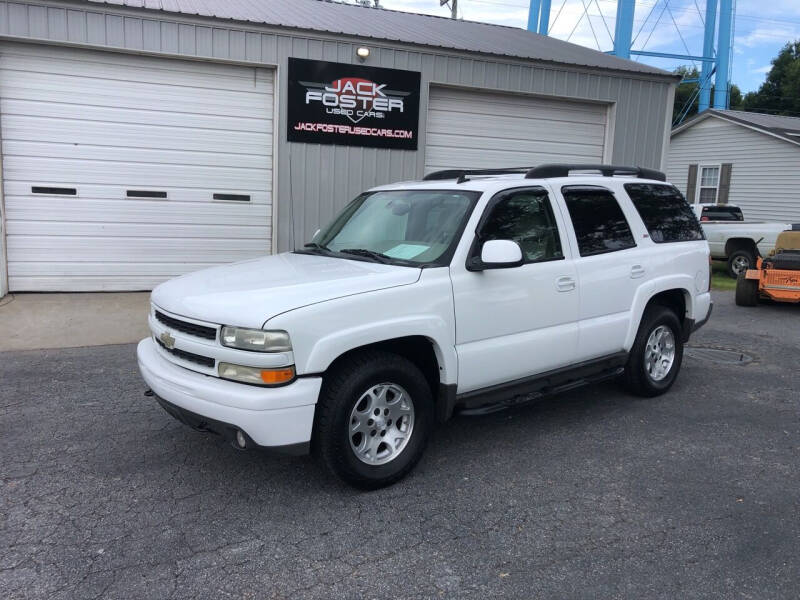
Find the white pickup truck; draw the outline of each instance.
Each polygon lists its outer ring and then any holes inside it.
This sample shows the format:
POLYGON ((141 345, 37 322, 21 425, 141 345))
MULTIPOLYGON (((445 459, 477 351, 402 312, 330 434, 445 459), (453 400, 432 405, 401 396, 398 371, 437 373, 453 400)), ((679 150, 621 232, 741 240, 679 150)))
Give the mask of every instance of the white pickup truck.
POLYGON ((711 205, 695 204, 694 209, 702 227, 709 245, 712 258, 727 261, 729 274, 734 278, 748 269, 755 268, 757 256, 767 256, 774 248, 777 237, 781 232, 792 229, 792 224, 745 221, 741 209, 732 205, 711 205))
POLYGON ((529 170, 437 172, 420 181, 377 187, 357 197, 303 249, 196 272, 164 283, 153 290, 149 324, 152 334, 138 345, 138 363, 149 392, 173 416, 196 429, 216 433, 240 448, 264 447, 289 452, 314 452, 333 472, 351 484, 366 489, 392 484, 411 470, 421 456, 436 423, 461 410, 506 405, 609 378, 619 378, 630 392, 649 397, 666 392, 677 378, 688 336, 711 316, 709 250, 689 205, 660 172, 628 167, 547 164, 529 170))

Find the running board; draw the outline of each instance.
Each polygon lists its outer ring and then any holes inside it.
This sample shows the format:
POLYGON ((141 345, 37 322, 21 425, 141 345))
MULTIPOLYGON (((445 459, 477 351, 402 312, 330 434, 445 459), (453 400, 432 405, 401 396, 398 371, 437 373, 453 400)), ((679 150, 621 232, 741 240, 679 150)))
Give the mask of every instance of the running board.
POLYGON ((622 352, 605 358, 586 362, 570 368, 553 371, 542 375, 460 395, 457 398, 457 413, 464 415, 479 415, 488 414, 511 407, 532 402, 546 396, 550 396, 588 385, 597 383, 618 377, 624 372, 624 365, 627 361, 627 353, 622 352))

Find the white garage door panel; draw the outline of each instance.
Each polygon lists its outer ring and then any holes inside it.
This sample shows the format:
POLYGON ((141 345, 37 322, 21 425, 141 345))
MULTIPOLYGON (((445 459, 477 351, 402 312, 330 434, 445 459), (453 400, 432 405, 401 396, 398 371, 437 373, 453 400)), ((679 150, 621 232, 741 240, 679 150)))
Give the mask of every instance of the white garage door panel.
MULTIPOLYGON (((140 110, 85 105, 81 105, 81 113, 77 117, 72 103, 55 104, 43 101, 33 102, 3 98, 2 103, 3 113, 26 117, 46 119, 38 122, 49 128, 57 125, 60 130, 73 131, 76 126, 72 123, 77 123, 80 128, 85 121, 113 123, 117 126, 124 124, 131 126, 127 131, 134 133, 141 131, 134 125, 160 126, 172 128, 166 133, 179 134, 185 129, 196 128, 208 132, 209 140, 220 143, 219 131, 247 140, 249 136, 261 133, 272 134, 272 123, 263 119, 214 115, 194 115, 184 113, 181 117, 181 125, 176 127, 174 114, 156 110, 144 112, 140 110)), ((192 134, 198 135, 199 131, 192 134)))
POLYGON ((533 165, 548 162, 602 162, 605 153, 607 105, 556 100, 529 96, 433 87, 430 92, 426 137, 426 173, 436 169, 506 167, 533 165))
MULTIPOLYGON (((191 211, 193 225, 239 225, 256 226, 271 223, 271 206, 265 202, 257 203, 240 203, 212 202, 187 204, 173 200, 174 191, 170 190, 170 201, 154 200, 143 210, 141 199, 118 199, 112 200, 77 198, 69 198, 70 211, 63 211, 59 223, 78 222, 106 222, 108 212, 112 211, 117 223, 137 223, 170 224, 185 218, 187 211, 191 211)), ((52 209, 53 204, 65 199, 61 197, 36 196, 24 198, 6 195, 6 200, 14 206, 6 215, 12 221, 51 221, 51 216, 48 211, 52 209)))
MULTIPOLYGON (((25 142, 9 141, 6 146, 11 156, 33 156, 46 152, 50 157, 68 160, 76 158, 99 161, 108 161, 108 151, 107 146, 80 144, 77 148, 67 143, 55 144, 43 142, 25 142)), ((235 154, 220 152, 202 152, 193 157, 193 165, 197 166, 260 169, 268 168, 263 157, 250 154, 235 154)), ((138 148, 126 148, 127 162, 146 163, 158 165, 183 165, 186 159, 185 150, 169 150, 138 148)), ((121 142, 120 138, 115 136, 117 143, 121 142)), ((263 181, 259 184, 263 189, 263 181)))
MULTIPOLYGON (((17 235, 9 237, 7 247, 10 255, 16 252, 24 252, 31 261, 47 261, 52 263, 89 261, 98 262, 98 257, 110 265, 110 273, 114 271, 112 264, 122 262, 159 262, 164 259, 164 254, 168 253, 173 262, 189 262, 198 263, 197 256, 210 250, 221 257, 220 262, 231 262, 239 259, 242 253, 263 254, 261 240, 193 238, 182 238, 175 240, 146 237, 140 238, 119 238, 95 237, 91 246, 87 246, 80 237, 38 237, 17 235), (53 252, 54 247, 58 249, 57 256, 53 252)), ((18 269, 24 269, 24 265, 9 263, 9 271, 20 277, 18 269)))
MULTIPOLYGON (((78 186, 90 176, 92 184, 115 184, 126 181, 127 188, 136 189, 143 187, 160 189, 163 184, 197 189, 197 200, 209 196, 214 192, 226 192, 232 188, 266 190, 265 172, 257 169, 210 167, 204 165, 141 163, 129 160, 76 160, 48 157, 13 156, 5 153, 4 143, 4 172, 7 179, 16 181, 27 180, 36 186, 65 185, 78 186)), ((116 155, 129 157, 127 151, 116 150, 116 155)))
POLYGON ((169 277, 208 266, 262 255, 270 251, 272 230, 273 74, 272 70, 70 49, 7 44, 0 47, 0 108, 2 119, 9 281, 11 290, 109 290, 148 289, 169 277), (76 188, 76 196, 33 194, 32 186, 76 188), (127 190, 165 191, 167 199, 127 198, 127 190), (250 201, 214 201, 213 193, 250 195, 250 201))

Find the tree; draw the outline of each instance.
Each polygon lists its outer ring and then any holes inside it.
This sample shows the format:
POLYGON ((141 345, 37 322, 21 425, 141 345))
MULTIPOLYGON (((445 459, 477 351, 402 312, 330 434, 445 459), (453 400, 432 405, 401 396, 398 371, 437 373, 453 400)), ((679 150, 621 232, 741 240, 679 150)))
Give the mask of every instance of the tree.
MULTIPOLYGON (((679 84, 676 90, 673 111, 673 122, 675 122, 683 116, 684 120, 698 113, 699 99, 699 92, 698 94, 699 83, 694 83, 683 83, 679 84), (691 105, 684 116, 684 112, 691 99, 691 105)), ((731 84, 730 88, 729 103, 730 108, 735 109, 741 108, 742 102, 742 95, 740 89, 735 84, 731 84)), ((679 66, 674 72, 686 79, 699 79, 700 74, 696 68, 687 66, 679 66)), ((711 98, 713 103, 713 97, 715 89, 712 84, 711 98)))
POLYGON ((743 100, 744 109, 750 111, 793 116, 800 116, 800 39, 786 44, 771 62, 772 66, 764 82, 757 91, 748 93, 743 100))

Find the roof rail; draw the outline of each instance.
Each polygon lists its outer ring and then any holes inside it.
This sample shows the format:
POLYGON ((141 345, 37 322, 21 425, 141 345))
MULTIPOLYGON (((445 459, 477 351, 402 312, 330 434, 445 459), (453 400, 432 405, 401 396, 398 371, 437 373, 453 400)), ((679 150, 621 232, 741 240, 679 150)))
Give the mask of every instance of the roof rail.
POLYGON ((469 176, 484 176, 514 174, 524 174, 530 171, 532 167, 519 167, 515 168, 477 169, 451 169, 435 171, 428 174, 423 177, 423 181, 446 180, 453 179, 457 179, 459 183, 465 180, 469 176))
POLYGON ((661 181, 666 181, 666 176, 663 172, 652 169, 635 166, 622 166, 598 164, 544 164, 533 168, 527 171, 525 178, 529 179, 538 178, 567 177, 571 171, 597 171, 605 177, 610 177, 616 175, 625 175, 632 176, 643 179, 651 179, 661 181))

